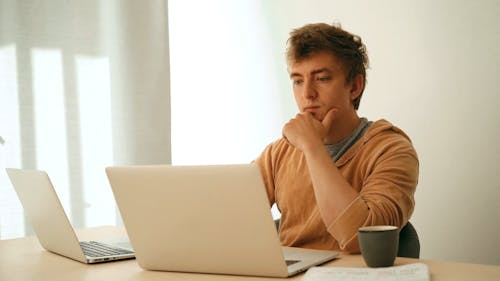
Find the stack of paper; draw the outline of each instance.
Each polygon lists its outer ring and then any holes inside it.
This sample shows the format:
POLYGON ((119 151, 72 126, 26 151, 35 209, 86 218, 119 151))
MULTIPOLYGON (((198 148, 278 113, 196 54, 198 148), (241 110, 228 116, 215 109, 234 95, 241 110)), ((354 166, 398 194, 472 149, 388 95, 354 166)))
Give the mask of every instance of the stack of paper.
POLYGON ((427 265, 420 263, 414 263, 405 265, 382 268, 354 268, 332 267, 313 267, 309 269, 303 277, 302 281, 368 281, 399 281, 403 280, 408 281, 430 281, 430 274, 427 265))

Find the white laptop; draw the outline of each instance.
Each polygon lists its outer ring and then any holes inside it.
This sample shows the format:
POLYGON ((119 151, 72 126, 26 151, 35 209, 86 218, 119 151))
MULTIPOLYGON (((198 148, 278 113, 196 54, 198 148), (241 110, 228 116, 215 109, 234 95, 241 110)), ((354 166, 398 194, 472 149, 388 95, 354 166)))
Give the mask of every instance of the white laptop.
POLYGON ((134 258, 134 253, 129 245, 128 248, 122 238, 118 239, 116 245, 97 241, 79 241, 46 172, 37 170, 28 170, 7 168, 6 170, 22 204, 26 215, 35 232, 42 247, 51 252, 85 263, 96 263, 124 259, 134 258))
POLYGON ((309 267, 321 264, 337 257, 338 252, 284 247, 280 243, 259 169, 254 163, 242 165, 198 166, 147 166, 107 167, 106 171, 119 209, 121 213, 129 238, 136 253, 136 258, 140 266, 148 270, 172 271, 277 277, 286 277, 304 271, 309 267))

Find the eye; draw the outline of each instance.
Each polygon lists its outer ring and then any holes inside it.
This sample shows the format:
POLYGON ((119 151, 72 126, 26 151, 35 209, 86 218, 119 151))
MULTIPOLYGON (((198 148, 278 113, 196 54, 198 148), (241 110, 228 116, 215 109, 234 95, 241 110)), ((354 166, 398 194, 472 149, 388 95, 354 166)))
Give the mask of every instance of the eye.
POLYGON ((297 79, 293 80, 293 85, 298 86, 302 84, 303 82, 303 80, 301 79, 297 79))
POLYGON ((317 80, 318 81, 322 82, 326 82, 331 80, 331 77, 329 76, 320 76, 322 77, 318 77, 317 80))

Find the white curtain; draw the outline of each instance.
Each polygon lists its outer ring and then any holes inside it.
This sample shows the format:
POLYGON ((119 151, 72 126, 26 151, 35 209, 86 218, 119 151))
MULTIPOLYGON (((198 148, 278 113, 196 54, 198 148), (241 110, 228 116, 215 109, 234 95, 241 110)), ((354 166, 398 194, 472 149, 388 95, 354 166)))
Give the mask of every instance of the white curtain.
POLYGON ((48 0, 38 1, 0 0, 0 239, 32 234, 29 223, 25 221, 20 203, 5 172, 6 166, 46 170, 74 227, 116 224, 120 221, 104 170, 105 166, 132 164, 170 164, 170 95, 167 0, 132 1, 114 0, 110 1, 90 0, 48 0))

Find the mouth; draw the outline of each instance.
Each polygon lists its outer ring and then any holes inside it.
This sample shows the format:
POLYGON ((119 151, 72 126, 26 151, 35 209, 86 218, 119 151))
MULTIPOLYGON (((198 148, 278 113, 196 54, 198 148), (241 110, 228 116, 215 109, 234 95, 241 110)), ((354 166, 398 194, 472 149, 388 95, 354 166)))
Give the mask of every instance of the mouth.
POLYGON ((311 113, 315 118, 316 116, 319 112, 318 112, 320 108, 320 106, 306 106, 308 107, 304 107, 303 112, 307 112, 311 113))

